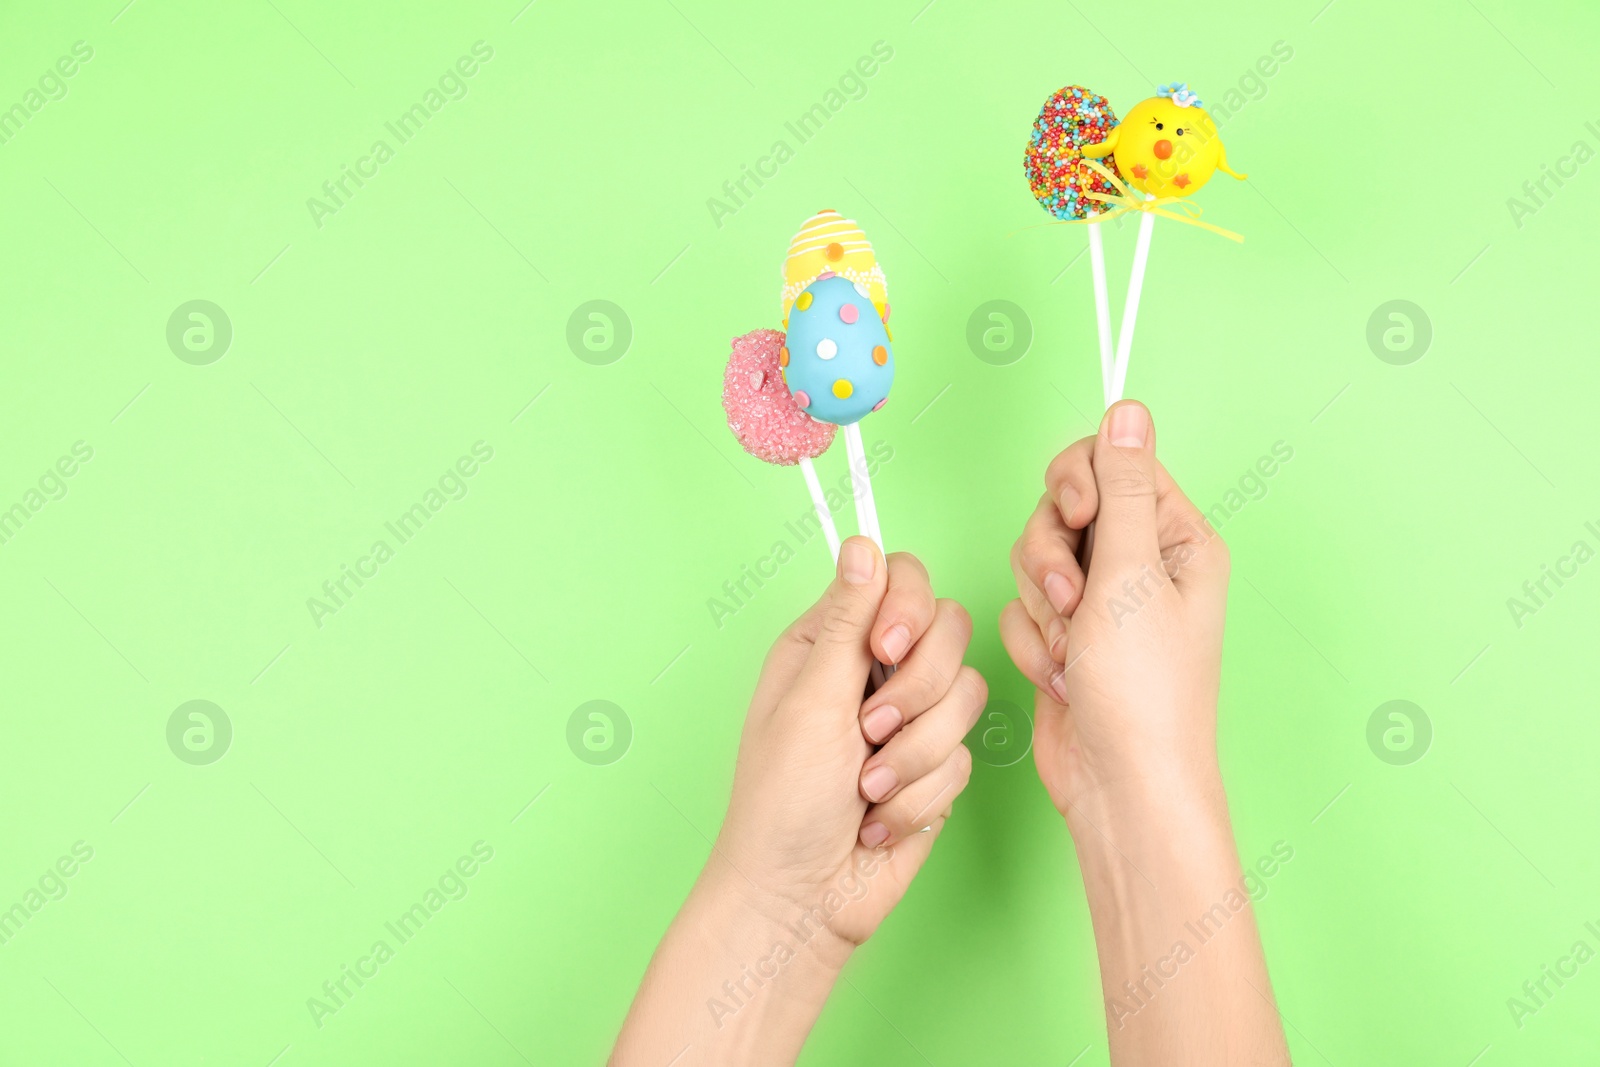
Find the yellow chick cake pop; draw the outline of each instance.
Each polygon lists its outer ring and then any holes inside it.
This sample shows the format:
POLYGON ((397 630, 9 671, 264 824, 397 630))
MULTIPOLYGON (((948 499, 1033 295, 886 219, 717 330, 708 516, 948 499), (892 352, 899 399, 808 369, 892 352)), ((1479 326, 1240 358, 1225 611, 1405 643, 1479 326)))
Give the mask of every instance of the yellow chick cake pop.
POLYGON ((807 220, 792 240, 783 266, 784 284, 781 301, 781 315, 786 325, 794 301, 812 282, 829 273, 845 278, 874 305, 880 320, 887 321, 889 311, 885 276, 875 257, 874 251, 866 236, 854 220, 845 218, 834 209, 823 209, 807 220))
POLYGON ((1188 196, 1206 184, 1218 169, 1240 181, 1248 177, 1229 168, 1221 139, 1200 98, 1183 82, 1160 86, 1157 95, 1133 106, 1102 143, 1083 147, 1083 156, 1098 159, 1111 154, 1120 173, 1130 186, 1153 197, 1188 196))

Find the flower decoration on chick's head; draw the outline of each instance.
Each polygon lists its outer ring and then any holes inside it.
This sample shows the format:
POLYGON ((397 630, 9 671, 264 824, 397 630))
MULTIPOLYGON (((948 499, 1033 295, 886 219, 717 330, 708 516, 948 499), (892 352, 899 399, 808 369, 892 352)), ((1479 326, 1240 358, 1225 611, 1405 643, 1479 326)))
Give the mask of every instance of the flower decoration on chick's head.
POLYGON ((1203 108, 1204 104, 1197 94, 1190 90, 1187 83, 1169 83, 1158 88, 1157 96, 1170 99, 1179 107, 1190 107, 1203 108))

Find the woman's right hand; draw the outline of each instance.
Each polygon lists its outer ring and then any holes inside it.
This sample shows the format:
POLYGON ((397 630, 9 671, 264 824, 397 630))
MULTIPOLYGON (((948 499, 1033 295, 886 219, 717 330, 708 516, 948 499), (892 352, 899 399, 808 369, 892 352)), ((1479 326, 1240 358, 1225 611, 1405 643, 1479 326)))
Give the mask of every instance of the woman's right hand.
POLYGON ((1220 793, 1215 746, 1216 709, 1229 562, 1227 547, 1155 457, 1155 430, 1146 407, 1127 400, 1108 410, 1097 435, 1075 442, 1048 464, 1047 489, 1010 554, 1020 596, 1001 613, 1001 634, 1012 659, 1037 688, 1035 757, 1043 782, 1063 816, 1082 803, 1118 802, 1126 791, 1189 789, 1220 793), (1077 559, 1089 523, 1096 523, 1087 575, 1077 559))

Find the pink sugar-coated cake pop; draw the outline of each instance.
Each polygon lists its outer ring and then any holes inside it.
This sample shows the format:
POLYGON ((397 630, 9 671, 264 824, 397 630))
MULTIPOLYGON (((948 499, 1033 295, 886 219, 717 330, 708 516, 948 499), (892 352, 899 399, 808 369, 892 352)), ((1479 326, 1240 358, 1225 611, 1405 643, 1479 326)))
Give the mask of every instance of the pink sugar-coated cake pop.
POLYGON ((803 458, 813 458, 824 452, 832 443, 837 427, 814 419, 801 410, 783 380, 781 362, 786 353, 784 332, 759 328, 732 340, 732 351, 725 371, 722 401, 729 425, 744 450, 767 463, 794 466, 803 458))

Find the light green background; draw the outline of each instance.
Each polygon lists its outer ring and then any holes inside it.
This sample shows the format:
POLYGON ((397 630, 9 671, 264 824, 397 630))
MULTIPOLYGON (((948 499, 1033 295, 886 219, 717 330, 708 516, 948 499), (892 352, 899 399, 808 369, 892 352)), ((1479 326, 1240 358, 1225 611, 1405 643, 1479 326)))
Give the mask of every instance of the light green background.
MULTIPOLYGON (((769 552, 806 505, 799 475, 746 458, 725 430, 717 394, 729 336, 777 322, 778 266, 793 229, 823 205, 861 220, 890 278, 900 370, 891 402, 865 429, 894 450, 874 484, 889 547, 913 550, 978 622, 970 654, 1000 702, 1031 704, 993 625, 1012 585, 1005 559, 1054 452, 1089 430, 1099 392, 1087 261, 1077 229, 1044 226, 1019 171, 1030 120, 1052 89, 1079 81, 1125 107, 1176 78, 1217 104, 1281 41, 1294 53, 1223 126, 1230 159, 1251 181, 1216 180, 1200 197, 1210 220, 1248 236, 1242 247, 1172 223, 1158 225, 1128 389, 1156 411, 1163 458, 1199 504, 1218 504, 1280 440, 1295 454, 1223 529, 1235 558, 1220 745, 1244 859, 1293 845, 1257 911, 1297 1063, 1497 1065, 1588 1062, 1600 1040, 1600 962, 1587 965, 1519 1030, 1505 1002, 1600 920, 1594 670, 1600 565, 1588 564, 1519 628, 1506 602, 1600 523, 1594 468, 1596 163, 1586 164, 1518 227, 1506 202, 1583 142, 1600 149, 1591 4, 1313 0, 1163 9, 948 1, 765 7, 692 0, 323 5, 301 0, 107 0, 7 8, 0 16, 0 107, 19 100, 80 39, 94 55, 0 150, 4 365, 0 388, 0 508, 19 502, 78 440, 94 453, 0 550, 4 697, 0 909, 82 840, 94 854, 0 951, 0 1062, 24 1064, 577 1064, 601 1062, 650 952, 701 864, 724 806, 744 704, 766 645, 827 580, 826 549, 813 540, 719 629, 706 602, 769 552), (306 1004, 480 840, 494 857, 320 1029, 306 1004), (494 56, 319 229, 306 204, 481 39, 494 56), (494 456, 320 628, 306 603, 481 440, 494 456), (609 767, 580 762, 565 740, 569 714, 591 699, 613 700, 632 721, 631 749, 609 767), (1368 750, 1367 718, 1392 698, 1419 704, 1435 732, 1424 759, 1392 767, 1368 750), (194 298, 223 307, 234 336, 221 361, 194 367, 167 347, 168 316, 194 298), (624 308, 634 335, 621 361, 592 366, 568 349, 568 316, 595 298, 624 308), (194 698, 224 708, 234 736, 220 761, 195 767, 167 747, 168 716, 194 698), (980 361, 965 341, 973 310, 998 298, 1025 309, 1033 345, 1006 367, 980 361), (1368 317, 1395 298, 1422 307, 1434 337, 1421 361, 1394 367, 1368 348, 1368 317), (894 54, 808 144, 784 131, 878 40, 894 54), (795 156, 718 227, 706 202, 782 137, 795 156)), ((979 768, 932 862, 836 991, 803 1057, 808 1064, 1104 1064, 1107 1055, 1091 935, 1069 841, 1026 760, 979 768)), ((1121 294, 1135 227, 1107 233, 1114 295, 1121 294)))

